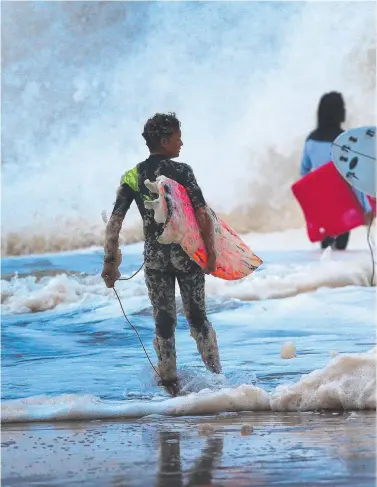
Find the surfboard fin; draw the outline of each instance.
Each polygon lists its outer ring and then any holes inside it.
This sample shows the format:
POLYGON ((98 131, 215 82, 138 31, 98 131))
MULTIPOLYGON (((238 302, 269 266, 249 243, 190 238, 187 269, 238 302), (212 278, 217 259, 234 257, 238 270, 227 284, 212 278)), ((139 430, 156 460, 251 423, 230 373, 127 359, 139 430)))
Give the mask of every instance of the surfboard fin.
POLYGON ((147 178, 144 182, 145 185, 150 192, 151 190, 151 193, 159 194, 158 185, 157 187, 157 182, 152 182, 148 179, 147 178))
POLYGON ((154 218, 157 223, 165 223, 168 215, 168 211, 167 207, 163 203, 163 197, 160 193, 156 182, 152 182, 148 179, 143 182, 147 188, 151 193, 158 194, 158 198, 154 200, 144 201, 144 205, 146 209, 154 210, 154 218))

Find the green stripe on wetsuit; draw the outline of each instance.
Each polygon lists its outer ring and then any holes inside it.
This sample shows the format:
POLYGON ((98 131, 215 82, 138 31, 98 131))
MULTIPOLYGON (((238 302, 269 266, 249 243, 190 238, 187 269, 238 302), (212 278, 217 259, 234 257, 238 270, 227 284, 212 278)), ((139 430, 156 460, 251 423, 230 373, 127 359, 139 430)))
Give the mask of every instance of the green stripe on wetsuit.
MULTIPOLYGON (((127 184, 133 191, 138 192, 139 192, 139 187, 138 183, 139 175, 137 166, 132 169, 128 171, 123 175, 121 179, 120 184, 127 184)), ((141 194, 143 199, 147 200, 151 200, 152 199, 149 195, 145 194, 141 194)))

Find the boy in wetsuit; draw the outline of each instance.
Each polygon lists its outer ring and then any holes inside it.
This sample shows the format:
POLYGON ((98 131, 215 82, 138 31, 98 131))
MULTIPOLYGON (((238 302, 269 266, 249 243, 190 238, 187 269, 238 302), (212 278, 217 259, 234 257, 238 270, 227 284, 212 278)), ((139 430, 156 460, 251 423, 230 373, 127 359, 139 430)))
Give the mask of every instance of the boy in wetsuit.
POLYGON ((203 195, 190 166, 186 164, 173 161, 172 158, 178 157, 182 146, 180 123, 174 113, 164 114, 156 113, 144 126, 143 136, 150 152, 150 156, 123 175, 113 211, 106 228, 104 264, 102 275, 107 287, 111 288, 120 276, 118 268, 120 263, 119 234, 124 218, 131 204, 135 200, 142 218, 145 242, 144 248, 145 278, 152 306, 155 323, 155 333, 154 346, 158 359, 158 371, 162 379, 162 385, 175 387, 177 379, 175 341, 176 313, 175 290, 175 280, 178 281, 185 313, 190 326, 191 334, 196 341, 198 350, 207 369, 215 373, 221 373, 221 368, 215 332, 206 315, 205 306, 205 274, 215 271, 216 255, 214 244, 214 226, 203 195), (153 210, 146 210, 143 201, 155 198, 145 186, 145 180, 155 181, 160 174, 171 178, 185 187, 190 198, 208 255, 207 268, 203 271, 200 266, 190 259, 178 244, 160 244, 156 240, 163 230, 163 225, 155 222, 153 210))

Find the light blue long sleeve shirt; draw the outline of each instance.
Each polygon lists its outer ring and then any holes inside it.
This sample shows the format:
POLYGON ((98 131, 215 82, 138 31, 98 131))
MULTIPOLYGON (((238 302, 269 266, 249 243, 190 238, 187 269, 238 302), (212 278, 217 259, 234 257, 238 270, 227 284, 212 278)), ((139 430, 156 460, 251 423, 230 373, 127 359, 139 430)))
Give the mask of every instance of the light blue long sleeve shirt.
MULTIPOLYGON (((332 142, 320 141, 311 139, 307 139, 304 148, 301 163, 301 168, 300 173, 303 177, 311 171, 319 168, 327 163, 331 160, 331 154, 332 142)), ((353 188, 352 189, 359 201, 365 212, 371 211, 371 206, 365 194, 353 188)))

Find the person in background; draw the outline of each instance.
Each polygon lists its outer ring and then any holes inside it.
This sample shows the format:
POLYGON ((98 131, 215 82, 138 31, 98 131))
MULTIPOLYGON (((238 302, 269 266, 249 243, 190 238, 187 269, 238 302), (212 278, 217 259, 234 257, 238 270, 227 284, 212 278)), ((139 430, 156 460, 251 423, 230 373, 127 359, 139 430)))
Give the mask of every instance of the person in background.
MULTIPOLYGON (((305 176, 311 171, 317 169, 327 163, 331 160, 331 154, 332 144, 337 137, 344 131, 341 126, 345 120, 346 114, 346 110, 344 100, 342 94, 337 92, 330 92, 325 94, 321 97, 317 111, 317 128, 311 132, 306 140, 302 157, 300 175, 305 176)), ((327 236, 321 243, 322 250, 331 246, 337 250, 345 250, 348 243, 350 232, 346 232, 335 237, 335 238, 327 236)), ((370 205, 365 195, 359 191, 353 188, 353 190, 357 197, 365 213, 365 223, 369 224, 373 216, 370 205)))

